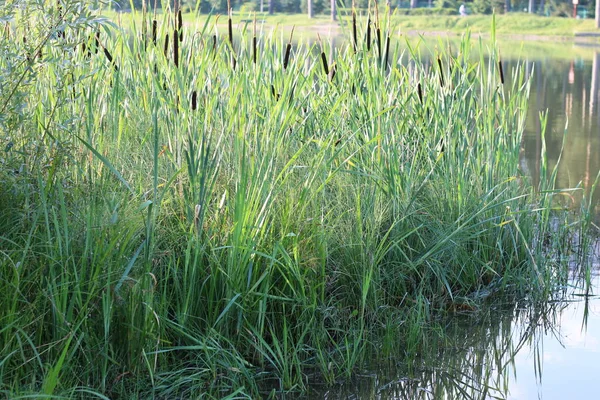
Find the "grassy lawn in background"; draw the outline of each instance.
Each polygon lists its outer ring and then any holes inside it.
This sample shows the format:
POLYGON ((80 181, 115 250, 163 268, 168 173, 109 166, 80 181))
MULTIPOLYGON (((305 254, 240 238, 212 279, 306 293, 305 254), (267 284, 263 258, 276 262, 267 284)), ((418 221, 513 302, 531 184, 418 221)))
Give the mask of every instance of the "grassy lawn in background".
MULTIPOLYGON (((542 39, 551 37, 573 38, 576 32, 592 32, 596 31, 593 19, 580 19, 553 17, 545 17, 523 13, 513 13, 506 15, 496 15, 496 33, 500 36, 526 37, 528 39, 542 39)), ((492 21, 492 15, 471 15, 466 17, 438 15, 414 16, 406 16, 394 15, 391 20, 391 25, 395 32, 406 33, 442 33, 461 34, 470 29, 473 34, 488 34, 492 21)), ((268 29, 278 26, 290 29, 293 25, 300 31, 306 30, 328 32, 343 31, 346 24, 350 22, 350 18, 342 15, 337 22, 332 22, 328 16, 320 15, 312 19, 307 18, 304 14, 278 14, 270 15, 257 13, 258 23, 268 29)), ((130 25, 133 19, 139 22, 141 17, 141 12, 131 13, 117 13, 113 11, 104 11, 102 14, 111 20, 126 26, 130 25)), ((186 13, 183 21, 188 24, 203 26, 209 16, 204 14, 197 16, 192 13, 186 13)), ((251 24, 254 15, 235 12, 233 18, 234 24, 251 24)), ((218 23, 225 25, 227 19, 221 16, 218 23)), ((366 23, 366 18, 359 18, 359 22, 366 23)))

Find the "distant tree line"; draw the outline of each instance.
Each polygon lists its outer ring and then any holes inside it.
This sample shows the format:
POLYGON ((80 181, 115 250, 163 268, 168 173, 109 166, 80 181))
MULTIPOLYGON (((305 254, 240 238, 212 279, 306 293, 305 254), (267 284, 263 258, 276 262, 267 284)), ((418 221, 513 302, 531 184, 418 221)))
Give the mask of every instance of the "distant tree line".
MULTIPOLYGON (((498 14, 509 12, 526 12, 540 14, 548 16, 558 16, 571 17, 573 12, 572 0, 417 0, 380 0, 380 7, 387 6, 397 9, 400 14, 411 15, 431 15, 440 14, 449 15, 458 14, 458 8, 464 3, 470 14, 489 14, 494 11, 498 14)), ((353 0, 231 0, 231 5, 234 10, 243 13, 261 12, 268 13, 303 13, 311 15, 330 14, 351 8, 353 0)), ((204 14, 209 12, 222 13, 227 12, 227 0, 179 0, 184 11, 197 11, 204 14)), ((113 2, 116 9, 128 10, 132 7, 141 8, 144 0, 117 0, 113 2)), ((588 7, 588 17, 593 17, 593 8, 595 4, 593 0, 579 0, 580 9, 588 7)), ((167 7, 169 1, 155 0, 145 0, 148 8, 152 9, 155 5, 159 8, 167 7)), ((369 6, 369 0, 354 0, 354 6, 361 11, 366 11, 369 6)), ((176 0, 170 0, 172 8, 176 0)))

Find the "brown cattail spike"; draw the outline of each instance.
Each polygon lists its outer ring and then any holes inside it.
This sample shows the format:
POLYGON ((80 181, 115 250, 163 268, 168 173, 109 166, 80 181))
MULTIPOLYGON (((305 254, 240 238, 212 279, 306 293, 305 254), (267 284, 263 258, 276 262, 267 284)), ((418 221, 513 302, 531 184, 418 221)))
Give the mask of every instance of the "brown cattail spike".
POLYGON ((284 70, 286 70, 289 62, 289 58, 291 50, 292 45, 291 44, 293 39, 293 35, 295 27, 295 25, 292 29, 290 36, 290 38, 288 43, 286 46, 286 50, 284 58, 284 62, 283 67, 284 65, 284 70))
POLYGON ((366 42, 367 46, 367 51, 371 50, 370 49, 371 41, 371 20, 369 15, 367 22, 366 42))
POLYGON ((104 47, 103 48, 103 49, 105 56, 107 59, 113 66, 116 72, 117 71, 119 70, 117 65, 108 49, 104 47))
POLYGON ((152 23, 152 40, 154 45, 156 46, 157 40, 157 20, 153 20, 152 23))
POLYGON ((387 69, 388 63, 389 52, 390 42, 390 38, 389 34, 386 38, 385 47, 384 65, 384 69, 387 69))
POLYGON ((183 41, 183 23, 182 12, 180 8, 179 7, 178 14, 178 28, 177 26, 179 33, 179 41, 183 41))
POLYGON ((98 29, 95 34, 95 54, 97 54, 99 50, 100 46, 100 32, 98 29))
POLYGON ((256 12, 254 13, 253 30, 253 39, 252 43, 253 49, 253 63, 256 64, 257 60, 257 46, 256 27, 256 12))
POLYGON ((327 59, 325 54, 326 53, 322 51, 321 53, 321 57, 325 74, 325 75, 329 75, 329 69, 327 59))
POLYGON ((377 3, 375 3, 375 7, 376 27, 376 38, 378 47, 378 51, 379 61, 381 61, 383 54, 383 52, 381 40, 381 33, 379 17, 378 11, 378 7, 377 3))
POLYGON ((357 51, 357 34, 356 17, 356 13, 353 7, 352 14, 353 34, 353 43, 355 54, 357 51))
POLYGON ((197 91, 193 90, 195 91, 192 92, 191 105, 192 110, 196 110, 197 108, 197 91))
POLYGON ((498 63, 499 70, 500 76, 501 84, 504 84, 504 77, 503 68, 501 60, 499 60, 498 63))
POLYGON ((271 87, 271 92, 273 96, 276 100, 277 101, 279 100, 280 96, 281 95, 277 93, 274 86, 272 84, 271 87))
POLYGON ((443 88, 444 86, 444 77, 443 73, 442 64, 440 57, 438 57, 437 60, 439 71, 440 86, 443 88))
POLYGON ((232 21, 232 9, 230 5, 230 0, 228 0, 228 30, 229 40, 232 47, 233 49, 233 40, 232 21))
POLYGON ((417 91, 420 103, 423 104, 423 96, 421 83, 418 83, 417 87, 417 91))
POLYGON ((164 48, 164 57, 168 59, 169 41, 169 34, 167 33, 165 37, 164 48))
POLYGON ((291 51, 291 45, 289 42, 286 46, 285 56, 284 57, 283 66, 284 70, 286 70, 288 65, 290 53, 291 51))
POLYGON ((173 43, 173 49, 174 61, 175 67, 179 67, 179 39, 178 30, 176 29, 174 30, 173 43))

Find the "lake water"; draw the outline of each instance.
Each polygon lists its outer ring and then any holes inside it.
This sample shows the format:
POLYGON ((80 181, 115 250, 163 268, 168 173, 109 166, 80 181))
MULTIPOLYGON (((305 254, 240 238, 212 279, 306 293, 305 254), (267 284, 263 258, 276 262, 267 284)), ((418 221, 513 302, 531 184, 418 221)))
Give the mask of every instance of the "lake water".
MULTIPOLYGON (((595 265, 587 282, 573 270, 566 285, 555 294, 552 301, 546 304, 494 305, 474 315, 451 315, 444 324, 444 334, 433 335, 427 350, 416 356, 413 365, 404 365, 404 360, 379 360, 377 364, 360 372, 349 382, 333 387, 311 385, 305 398, 350 399, 585 399, 598 398, 598 385, 600 374, 600 294, 600 274, 596 257, 595 265)), ((554 45, 551 51, 531 50, 534 43, 519 55, 504 59, 506 72, 520 61, 532 72, 529 107, 521 161, 522 170, 531 176, 534 186, 539 182, 543 138, 539 112, 547 113, 547 125, 545 138, 546 154, 550 168, 554 168, 559 159, 557 186, 563 188, 580 186, 584 189, 573 196, 570 202, 575 209, 583 197, 592 195, 596 210, 595 223, 599 224, 598 189, 593 195, 590 189, 600 169, 600 115, 599 111, 600 71, 600 48, 580 47, 572 44, 554 45)), ((501 47, 521 45, 503 43, 501 47)))

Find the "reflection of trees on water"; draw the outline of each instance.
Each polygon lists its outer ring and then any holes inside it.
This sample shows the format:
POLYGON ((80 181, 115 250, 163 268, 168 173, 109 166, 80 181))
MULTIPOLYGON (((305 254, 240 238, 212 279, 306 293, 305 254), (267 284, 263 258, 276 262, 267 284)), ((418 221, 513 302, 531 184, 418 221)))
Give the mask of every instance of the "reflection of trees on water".
POLYGON ((515 357, 520 350, 533 352, 535 356, 534 368, 538 381, 542 381, 543 337, 552 334, 559 340, 560 314, 567 306, 564 292, 557 292, 552 300, 541 305, 517 304, 510 308, 492 307, 474 316, 454 315, 440 328, 443 333, 439 333, 420 354, 414 355, 414 361, 407 367, 390 362, 386 365, 380 363, 368 373, 358 374, 352 382, 316 393, 309 393, 309 398, 344 399, 470 399, 506 398, 509 393, 509 386, 516 376, 515 357))
MULTIPOLYGON (((563 188, 576 187, 580 182, 586 189, 586 197, 592 195, 589 191, 600 169, 600 157, 592 150, 600 146, 600 116, 598 109, 599 72, 600 62, 598 52, 596 52, 591 60, 575 59, 571 61, 549 59, 527 62, 527 66, 534 70, 531 88, 528 116, 524 141, 526 170, 531 174, 535 186, 539 183, 540 171, 540 156, 542 149, 542 128, 539 118, 539 112, 547 112, 547 126, 545 138, 546 152, 549 168, 553 169, 560 157, 560 162, 556 186, 563 188), (563 134, 568 121, 567 136, 563 144, 563 134)), ((594 193, 595 205, 600 194, 598 190, 594 193)), ((572 199, 580 202, 582 192, 572 199)))

